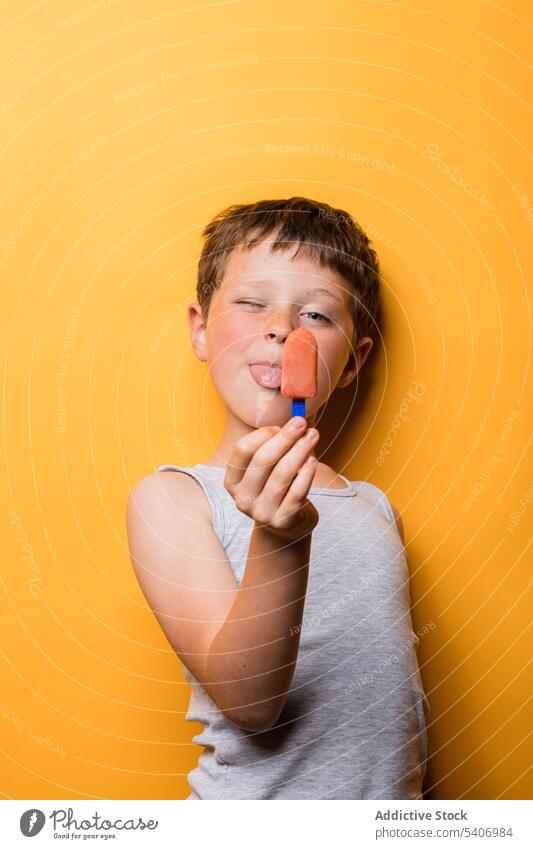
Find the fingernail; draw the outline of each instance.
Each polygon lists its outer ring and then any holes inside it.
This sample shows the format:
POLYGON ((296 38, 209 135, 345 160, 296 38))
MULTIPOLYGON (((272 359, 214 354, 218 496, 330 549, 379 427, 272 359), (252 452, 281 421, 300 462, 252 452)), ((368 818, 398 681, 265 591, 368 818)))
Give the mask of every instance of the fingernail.
POLYGON ((303 428, 306 424, 306 420, 302 417, 295 417, 291 420, 289 428, 293 431, 297 431, 303 428))

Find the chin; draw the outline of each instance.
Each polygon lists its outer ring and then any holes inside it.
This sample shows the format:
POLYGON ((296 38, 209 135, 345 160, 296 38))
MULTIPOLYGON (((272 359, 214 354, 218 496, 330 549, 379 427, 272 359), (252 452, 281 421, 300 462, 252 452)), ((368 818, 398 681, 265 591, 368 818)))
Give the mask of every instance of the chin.
POLYGON ((281 399, 280 393, 270 390, 260 390, 256 393, 249 393, 246 403, 231 403, 228 399, 224 399, 225 403, 235 417, 253 429, 257 429, 261 427, 277 425, 281 427, 287 422, 291 414, 291 404, 290 399, 281 399))

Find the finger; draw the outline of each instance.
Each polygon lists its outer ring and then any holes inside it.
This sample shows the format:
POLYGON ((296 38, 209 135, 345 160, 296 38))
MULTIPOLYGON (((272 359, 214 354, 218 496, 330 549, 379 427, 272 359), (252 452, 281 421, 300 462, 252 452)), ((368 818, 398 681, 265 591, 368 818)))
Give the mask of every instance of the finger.
POLYGON ((267 503, 277 509, 282 503, 295 478, 310 454, 315 448, 321 435, 315 428, 310 428, 278 462, 273 469, 264 486, 260 497, 267 503))
POLYGON ((307 421, 302 417, 293 417, 272 439, 266 442, 258 449, 250 462, 242 480, 247 492, 251 495, 258 496, 263 489, 274 467, 280 460, 294 445, 307 430, 307 421))
POLYGON ((279 508, 288 518, 300 510, 307 498, 318 468, 318 461, 316 457, 310 456, 298 472, 288 490, 279 508))
POLYGON ((224 481, 224 485, 228 488, 240 483, 248 467, 249 462, 254 455, 258 448, 273 437, 281 428, 278 426, 267 426, 258 429, 248 434, 234 446, 228 460, 224 481))

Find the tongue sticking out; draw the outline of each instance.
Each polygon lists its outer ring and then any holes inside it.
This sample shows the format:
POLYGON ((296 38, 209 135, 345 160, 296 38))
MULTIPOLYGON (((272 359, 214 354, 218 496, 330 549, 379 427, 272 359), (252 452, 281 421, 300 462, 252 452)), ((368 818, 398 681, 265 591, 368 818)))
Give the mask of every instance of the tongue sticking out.
POLYGON ((248 367, 252 376, 257 383, 265 388, 277 388, 281 387, 282 371, 281 367, 275 366, 271 367, 266 365, 253 364, 248 367))

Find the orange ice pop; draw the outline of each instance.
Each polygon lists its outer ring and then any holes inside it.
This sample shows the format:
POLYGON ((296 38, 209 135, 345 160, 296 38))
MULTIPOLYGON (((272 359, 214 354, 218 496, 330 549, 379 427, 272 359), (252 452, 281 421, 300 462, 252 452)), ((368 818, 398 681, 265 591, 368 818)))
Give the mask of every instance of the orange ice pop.
POLYGON ((293 398, 292 411, 292 416, 305 416, 305 399, 313 397, 317 394, 317 343, 313 334, 307 328, 301 327, 289 334, 285 342, 282 369, 281 396, 293 398))

